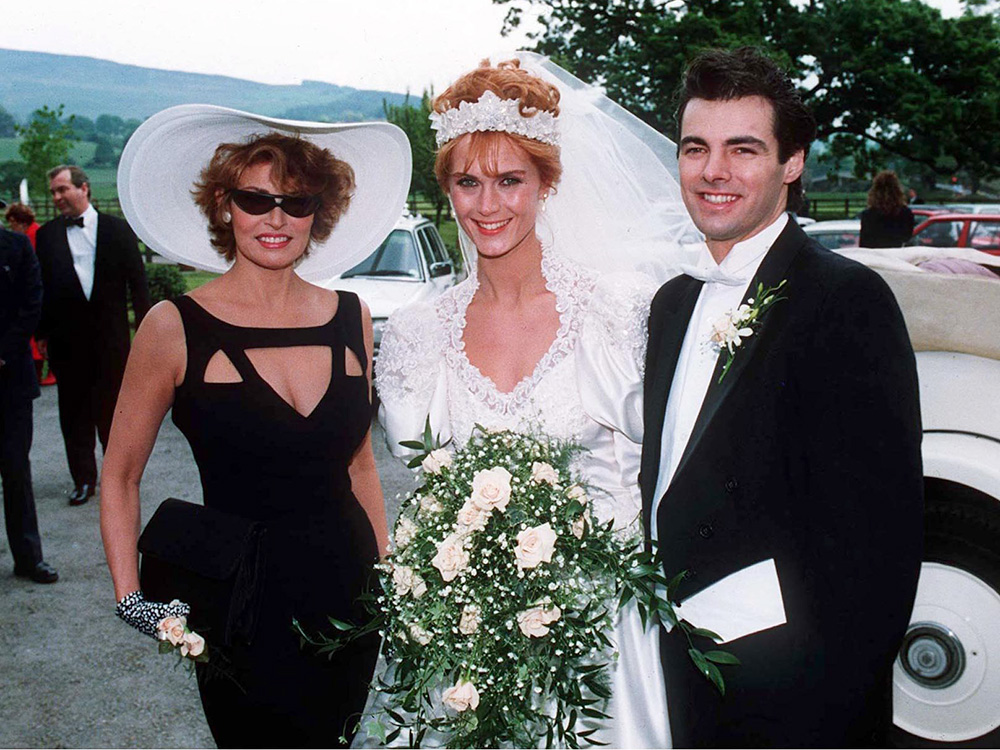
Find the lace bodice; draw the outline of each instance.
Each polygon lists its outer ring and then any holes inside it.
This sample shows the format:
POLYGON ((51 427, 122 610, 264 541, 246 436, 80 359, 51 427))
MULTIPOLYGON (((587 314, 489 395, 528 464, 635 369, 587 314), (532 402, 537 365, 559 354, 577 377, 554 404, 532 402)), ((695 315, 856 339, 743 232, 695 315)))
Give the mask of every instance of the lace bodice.
POLYGON ((398 441, 418 439, 429 416, 433 432, 460 445, 466 442, 476 425, 539 433, 580 444, 588 449, 576 468, 590 484, 604 491, 595 498, 595 513, 603 520, 613 517, 621 527, 632 523, 640 508, 636 488, 639 446, 589 417, 582 400, 579 379, 602 381, 603 373, 580 370, 582 348, 600 349, 639 368, 644 356, 649 301, 655 289, 651 281, 635 273, 601 276, 547 249, 542 255, 542 270, 547 289, 555 295, 560 325, 554 340, 533 371, 509 392, 502 392, 467 359, 463 339, 466 311, 478 288, 478 280, 472 276, 431 303, 422 303, 402 309, 390 317, 383 334, 377 368, 377 385, 382 402, 381 416, 392 452, 404 456, 398 441))

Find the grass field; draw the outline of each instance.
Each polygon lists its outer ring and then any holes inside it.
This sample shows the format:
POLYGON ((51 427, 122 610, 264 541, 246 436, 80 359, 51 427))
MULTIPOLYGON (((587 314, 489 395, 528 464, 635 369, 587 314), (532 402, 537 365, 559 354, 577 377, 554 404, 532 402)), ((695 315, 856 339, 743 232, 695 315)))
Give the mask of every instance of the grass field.
MULTIPOLYGON (((78 141, 73 143, 70 153, 70 161, 83 167, 86 171, 91 181, 91 185, 94 197, 99 200, 117 199, 116 176, 117 171, 115 167, 87 167, 96 149, 96 143, 78 141)), ((20 161, 21 157, 18 151, 19 138, 9 138, 0 138, 0 162, 9 161, 20 161)), ((32 195, 43 194, 47 190, 39 190, 34 186, 30 186, 32 195)))

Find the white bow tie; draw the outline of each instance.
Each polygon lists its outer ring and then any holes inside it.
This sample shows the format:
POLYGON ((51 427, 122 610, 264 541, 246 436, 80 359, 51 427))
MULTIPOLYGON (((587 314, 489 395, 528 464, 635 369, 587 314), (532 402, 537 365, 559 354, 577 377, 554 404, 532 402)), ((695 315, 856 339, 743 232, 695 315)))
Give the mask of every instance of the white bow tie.
POLYGON ((744 285, 750 280, 750 276, 736 275, 728 273, 717 266, 710 268, 692 264, 682 264, 680 267, 681 272, 689 276, 707 283, 716 283, 728 286, 739 286, 744 285))

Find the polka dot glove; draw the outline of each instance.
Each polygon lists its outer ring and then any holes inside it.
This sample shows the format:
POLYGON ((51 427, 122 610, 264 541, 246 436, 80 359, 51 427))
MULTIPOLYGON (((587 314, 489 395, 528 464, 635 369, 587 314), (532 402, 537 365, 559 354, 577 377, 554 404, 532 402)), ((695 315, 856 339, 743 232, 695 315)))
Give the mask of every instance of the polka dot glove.
POLYGON ((150 637, 157 638, 157 626, 165 617, 173 617, 188 616, 190 612, 190 606, 185 603, 175 600, 168 604, 150 601, 146 600, 141 591, 137 590, 123 597, 116 607, 116 615, 128 624, 150 637))

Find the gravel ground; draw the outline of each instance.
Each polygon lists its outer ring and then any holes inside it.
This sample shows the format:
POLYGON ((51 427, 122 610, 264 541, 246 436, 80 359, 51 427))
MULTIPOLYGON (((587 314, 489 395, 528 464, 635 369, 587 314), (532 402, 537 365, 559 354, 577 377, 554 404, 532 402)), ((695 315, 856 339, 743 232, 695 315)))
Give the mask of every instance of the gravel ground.
MULTIPOLYGON (((58 425, 55 387, 47 387, 35 404, 32 462, 35 494, 45 559, 58 569, 61 580, 48 586, 13 577, 13 562, 5 540, 0 548, 0 747, 215 747, 201 709, 195 680, 170 657, 158 655, 155 642, 138 634, 115 617, 113 591, 104 558, 99 531, 99 503, 96 498, 82 507, 69 507, 65 495, 71 484, 58 425)), ((149 518, 159 501, 169 496, 200 502, 201 489, 192 455, 185 440, 167 417, 142 481, 143 521, 149 518)), ((381 430, 376 427, 375 448, 391 520, 398 508, 398 495, 413 487, 411 473, 387 454, 381 430)))

